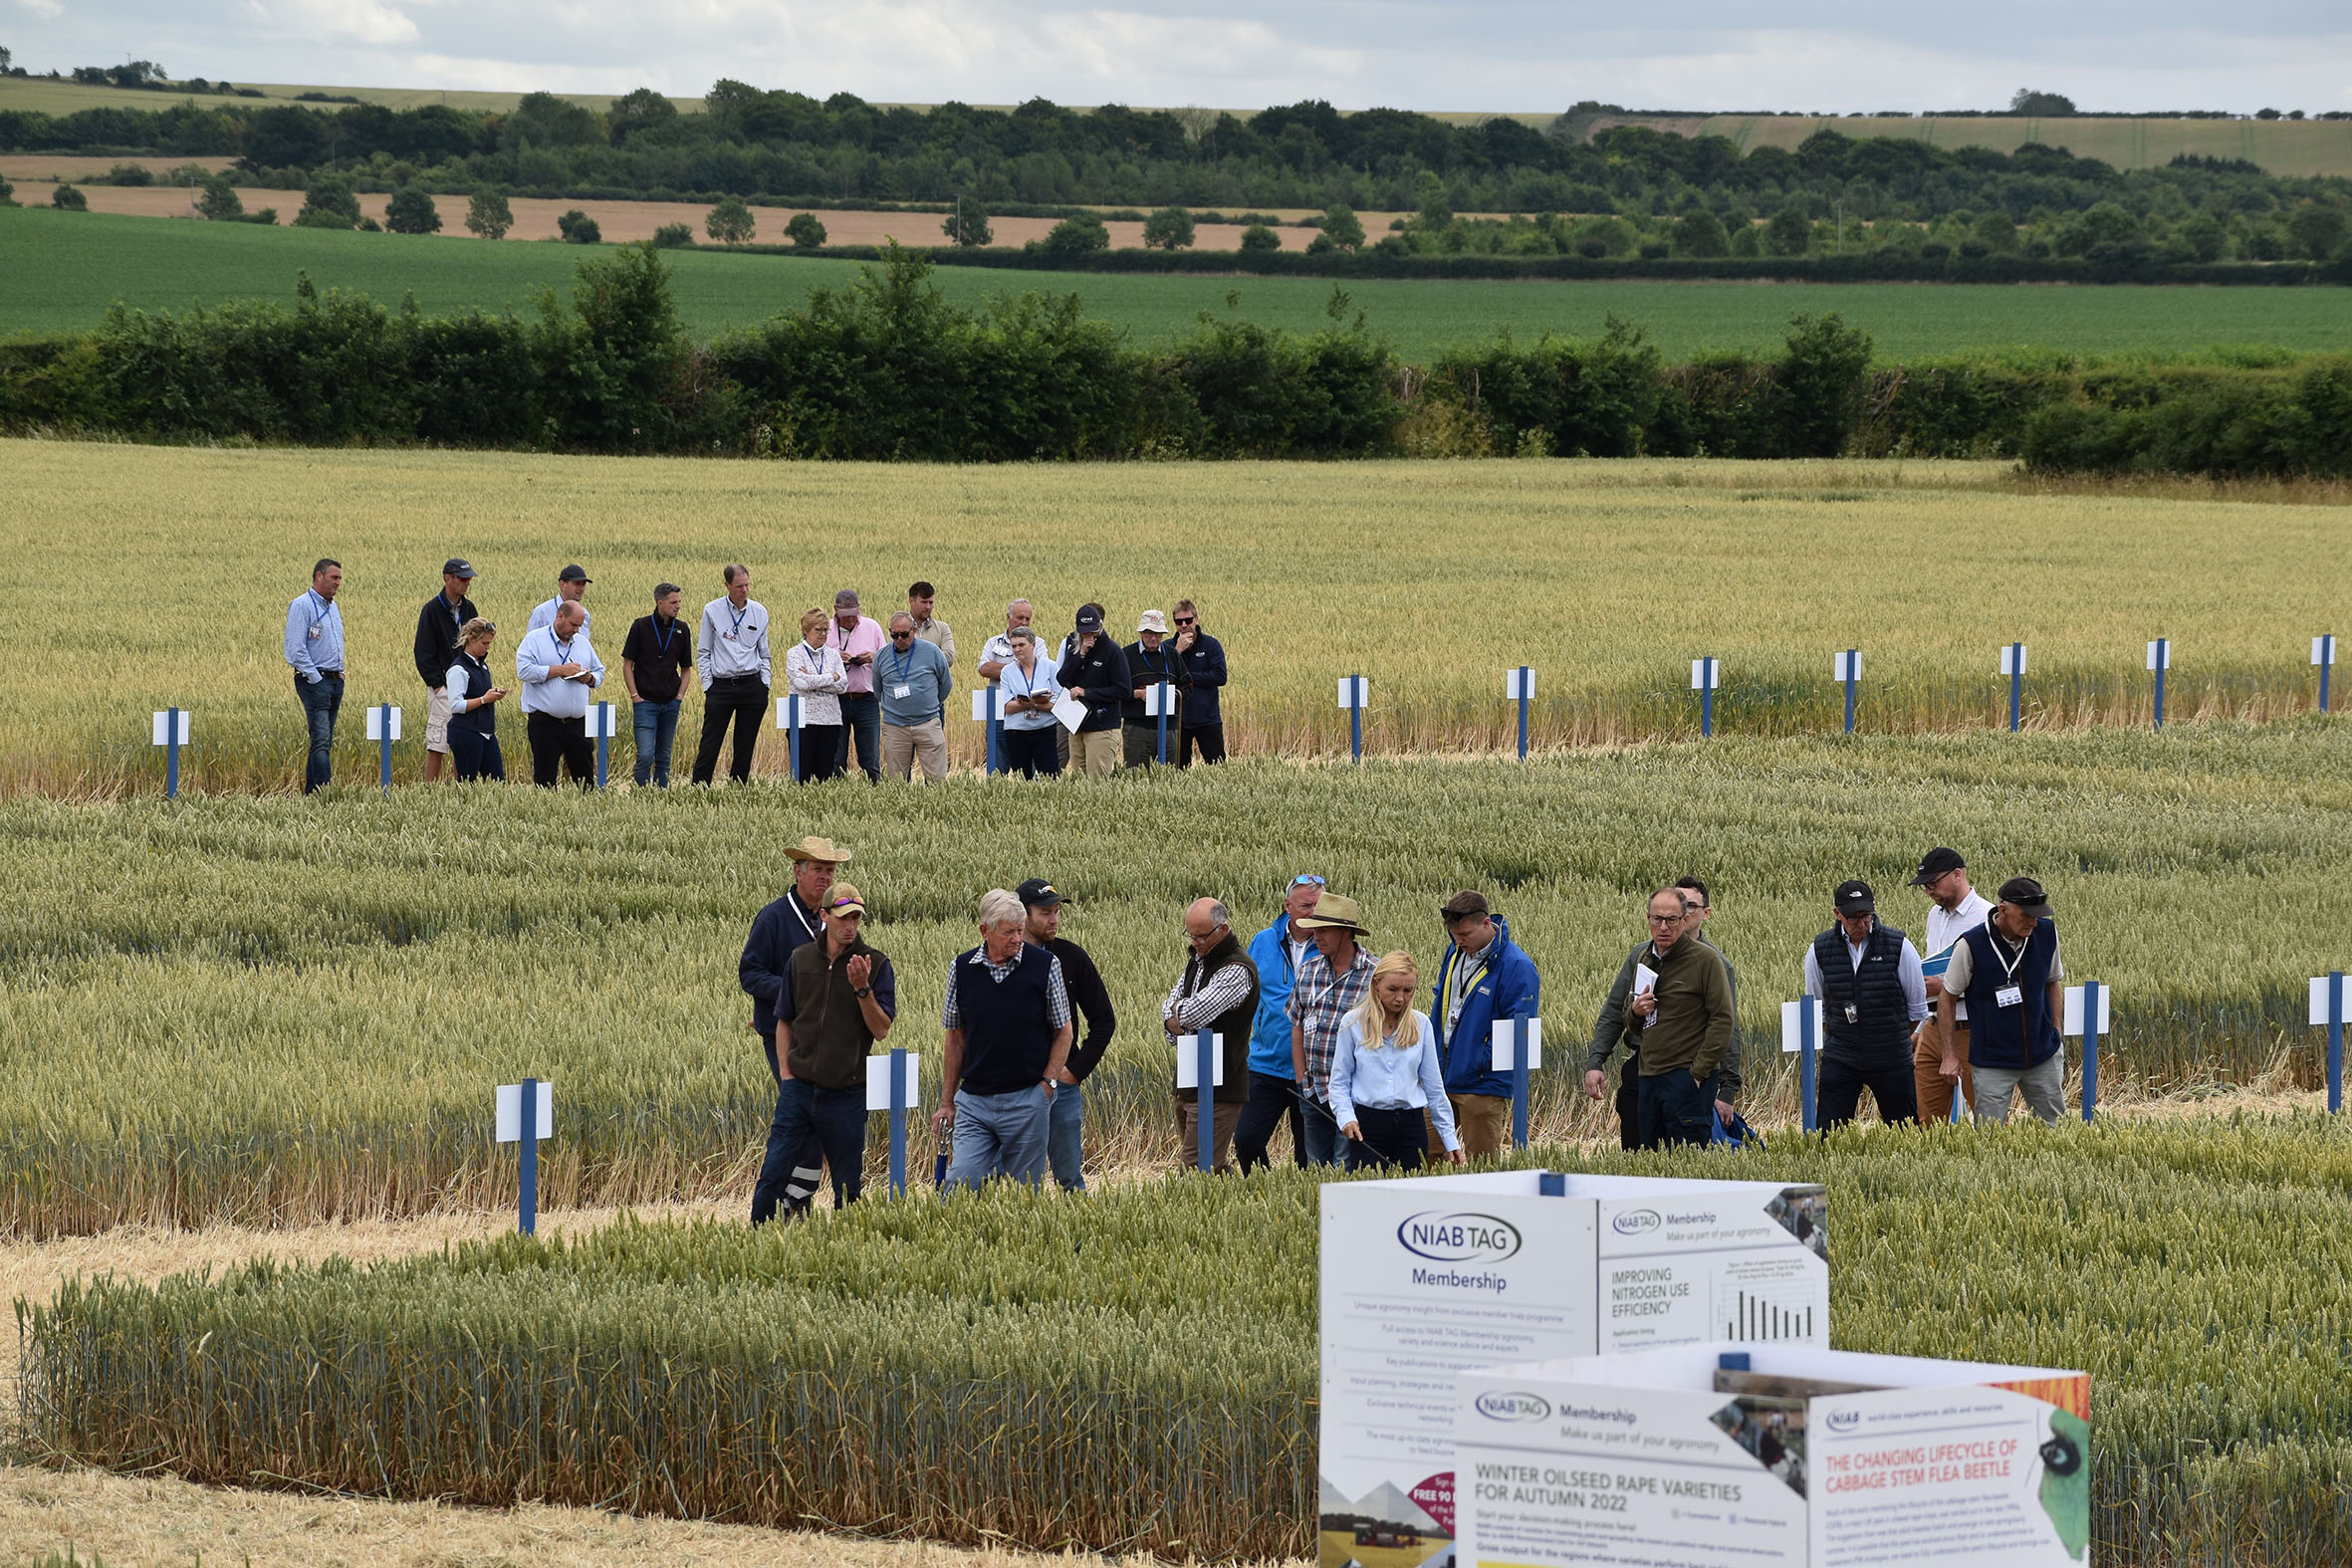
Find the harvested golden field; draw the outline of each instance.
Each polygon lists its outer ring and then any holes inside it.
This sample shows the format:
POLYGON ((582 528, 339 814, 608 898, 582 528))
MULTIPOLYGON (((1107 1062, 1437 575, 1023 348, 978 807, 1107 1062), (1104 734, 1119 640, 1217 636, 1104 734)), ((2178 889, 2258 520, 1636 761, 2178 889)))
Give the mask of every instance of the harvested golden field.
MULTIPOLYGON (((414 624, 445 556, 467 555, 481 570, 475 601, 506 628, 500 658, 568 560, 588 567, 594 643, 609 663, 658 579, 685 584, 690 615, 739 559, 780 625, 846 584, 885 614, 915 577, 933 580, 959 641, 959 682, 1015 594, 1036 600, 1039 626, 1058 636, 1082 598, 1099 598, 1126 641, 1140 611, 1190 595, 1229 653, 1228 736, 1237 751, 1329 757, 1348 746, 1335 678, 1369 675, 1368 751, 1493 752, 1514 744, 1517 714, 1503 696, 1506 665, 1537 670, 1531 741, 1539 749, 1695 733, 1691 659, 1719 658, 1718 733, 1829 733, 1842 722, 1831 654, 1864 649, 1859 725, 1867 732, 1956 730, 2006 723, 1999 647, 2027 641, 2026 722, 2039 730, 2147 722, 2146 641, 2173 639, 2169 717, 2274 719, 2311 708, 2310 637, 2347 628, 2343 513, 2327 506, 2078 494, 2014 495, 2002 464, 1533 461, 979 467, 773 464, 412 451, 222 450, 0 442, 0 577, 25 646, 72 650, 49 677, 14 681, 0 697, 0 790, 111 792, 160 784, 147 715, 174 703, 196 715, 185 781, 197 789, 285 789, 299 779, 299 718, 280 647, 286 609, 321 555, 343 560, 351 671, 339 769, 374 777, 356 709, 388 700, 411 711, 397 773, 415 771, 425 694, 410 659, 414 624)), ((981 741, 962 692, 951 701, 950 733, 967 762, 981 741)), ((782 736, 769 735, 762 768, 782 768, 782 736)))

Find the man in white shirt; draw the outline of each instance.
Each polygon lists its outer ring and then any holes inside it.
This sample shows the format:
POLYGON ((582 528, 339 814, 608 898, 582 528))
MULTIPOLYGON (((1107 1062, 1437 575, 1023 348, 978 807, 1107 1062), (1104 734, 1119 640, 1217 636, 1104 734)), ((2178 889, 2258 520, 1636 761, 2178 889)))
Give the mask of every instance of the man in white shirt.
MULTIPOLYGON (((1925 993, 1931 1008, 1944 992, 1944 973, 1963 934, 1985 924, 1993 906, 1972 888, 1963 857, 1953 848, 1939 846, 1929 851, 1910 880, 1931 898, 1923 939, 1925 993)), ((1953 1082, 1942 1075, 1942 1046, 1932 1022, 1922 1024, 1913 1034, 1913 1069, 1921 1121, 1932 1124, 1950 1120, 1955 1102, 1953 1082)), ((1962 1101, 1973 1104, 1974 1080, 1969 1064, 1966 1005, 1956 1000, 1956 1034, 1962 1101)))
POLYGON ((1028 599, 1015 599, 1009 603, 1006 618, 1006 631, 987 638, 977 668, 981 679, 988 682, 998 682, 1005 666, 1012 662, 1014 656, 1011 640, 1011 633, 1031 627, 1035 609, 1028 599))
POLYGON ((556 595, 535 607, 528 620, 527 631, 534 631, 553 625, 558 609, 565 603, 575 604, 581 612, 581 628, 586 631, 590 614, 583 601, 586 588, 592 580, 579 563, 571 563, 563 567, 558 578, 556 595))
POLYGON ((590 692, 602 682, 606 668, 590 646, 585 627, 585 612, 577 602, 567 601, 556 610, 552 624, 529 631, 518 646, 516 657, 535 784, 553 787, 558 782, 559 768, 568 770, 574 783, 586 786, 593 781, 594 755, 585 730, 590 692))
POLYGON ((750 596, 751 578, 747 565, 731 562, 722 571, 727 592, 704 607, 696 650, 698 684, 705 695, 703 724, 692 779, 697 784, 711 784, 730 723, 735 727, 729 777, 739 783, 748 783, 760 727, 768 710, 773 672, 768 609, 750 596))

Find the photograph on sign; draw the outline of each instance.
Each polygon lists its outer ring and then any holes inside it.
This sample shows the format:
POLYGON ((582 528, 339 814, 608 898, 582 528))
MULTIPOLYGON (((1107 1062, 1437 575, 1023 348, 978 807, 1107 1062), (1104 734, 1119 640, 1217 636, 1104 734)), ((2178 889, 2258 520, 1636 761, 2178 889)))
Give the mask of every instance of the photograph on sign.
POLYGON ((1772 1343, 1746 1348, 1718 1342, 1541 1364, 1484 1367, 1457 1380, 1458 1464, 1473 1479, 1461 1498, 1459 1561, 1554 1568, 1600 1560, 1711 1568, 1892 1562, 2029 1568, 2074 1568, 2086 1561, 2091 1514, 2088 1375, 2071 1370, 1849 1353, 1772 1343))
POLYGON ((1322 1567, 1445 1563, 1457 1523, 1457 1378, 1500 1361, 1545 1361, 1623 1346, 1720 1337, 1719 1311, 1827 1344, 1826 1199, 1822 1189, 1765 1182, 1704 1182, 1516 1171, 1324 1185, 1320 1191, 1318 1554, 1322 1567), (1743 1305, 1743 1292, 1788 1316, 1784 1322, 1743 1305))
MULTIPOLYGON (((1516 1069, 1516 1052, 1515 1043, 1516 1019, 1507 1017, 1494 1019, 1492 1028, 1493 1071, 1510 1072, 1516 1069)), ((1540 1017, 1529 1017, 1526 1024, 1529 1042, 1529 1066, 1530 1071, 1541 1069, 1542 1061, 1542 1027, 1540 1017)))
MULTIPOLYGON (((2084 986, 2064 987, 2062 1032, 2070 1037, 2084 1034, 2084 986)), ((2102 985, 2098 992, 2095 1025, 2095 1031, 2103 1036, 2111 1032, 2111 990, 2102 985)))
POLYGON ((190 743, 190 713, 185 709, 176 711, 176 739, 168 733, 174 726, 170 723, 171 715, 168 711, 158 711, 153 714, 152 729, 152 745, 163 746, 174 743, 184 746, 190 743))
POLYGON ((365 728, 364 739, 380 742, 386 739, 396 742, 402 738, 402 710, 396 706, 388 709, 388 737, 385 733, 387 710, 380 705, 365 709, 365 728))
MULTIPOLYGON (((2335 1019, 2330 1017, 2332 978, 2324 976, 2311 979, 2309 983, 2309 1024, 2316 1026, 2327 1026, 2332 1021, 2343 1021, 2344 1014, 2339 1011, 2335 1019)), ((2344 983, 2344 995, 2338 1007, 2352 1007, 2352 980, 2344 983)))
MULTIPOLYGON (((890 1108, 890 1064, 893 1059, 892 1053, 884 1052, 865 1057, 866 1085, 865 1102, 867 1110, 887 1112, 890 1108)), ((910 1110, 917 1106, 920 1056, 909 1050, 902 1058, 901 1080, 903 1085, 902 1104, 910 1110)))
MULTIPOLYGON (((496 1090, 496 1142, 518 1142, 522 1135, 521 1083, 499 1085, 496 1090)), ((543 1141, 551 1139, 553 1126, 551 1085, 542 1079, 536 1084, 537 1122, 536 1140, 543 1141)))
MULTIPOLYGON (((1200 1085, 1198 1067, 1199 1050, 1197 1034, 1177 1036, 1176 1089, 1197 1092, 1200 1085)), ((1221 1032, 1211 1035, 1211 1090, 1224 1086, 1224 1037, 1221 1032)))

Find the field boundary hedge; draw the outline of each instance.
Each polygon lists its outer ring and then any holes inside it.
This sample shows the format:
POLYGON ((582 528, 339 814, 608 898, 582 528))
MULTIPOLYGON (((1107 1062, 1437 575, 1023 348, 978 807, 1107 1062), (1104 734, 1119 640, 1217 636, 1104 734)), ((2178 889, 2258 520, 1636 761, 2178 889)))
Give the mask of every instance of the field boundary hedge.
POLYGON ((473 312, 437 318, 301 281, 295 308, 246 303, 176 315, 114 310, 98 329, 0 343, 0 430, 170 441, 448 446, 578 452, 927 461, 1416 456, 2017 457, 2040 470, 2332 476, 2352 471, 2352 356, 2254 364, 1961 361, 1873 367, 1870 339, 1832 317, 1795 317, 1782 353, 1720 352, 1669 365, 1638 328, 1616 322, 1596 340, 1499 338, 1450 350, 1425 367, 1404 362, 1333 284, 1326 327, 1304 335, 1204 313, 1194 334, 1170 346, 1137 346, 1070 296, 1022 295, 967 309, 949 304, 930 280, 931 255, 893 246, 849 288, 814 290, 806 306, 700 344, 689 339, 670 300, 667 267, 649 242, 584 260, 568 307, 549 291, 533 319, 473 312))

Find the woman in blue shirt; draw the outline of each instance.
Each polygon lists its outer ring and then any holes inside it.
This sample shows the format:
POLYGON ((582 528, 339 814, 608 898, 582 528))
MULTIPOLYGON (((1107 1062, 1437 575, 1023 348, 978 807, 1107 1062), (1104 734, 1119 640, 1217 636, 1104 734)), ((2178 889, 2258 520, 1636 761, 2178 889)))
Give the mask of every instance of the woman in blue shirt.
POLYGON ((1393 951, 1375 962, 1363 1003, 1343 1019, 1336 1040, 1330 1076, 1331 1111, 1348 1143, 1346 1163, 1350 1171, 1393 1165, 1409 1170, 1421 1168, 1427 1143, 1424 1112, 1454 1164, 1462 1164, 1463 1156, 1431 1019, 1410 1005, 1418 985, 1417 964, 1407 952, 1393 951))

